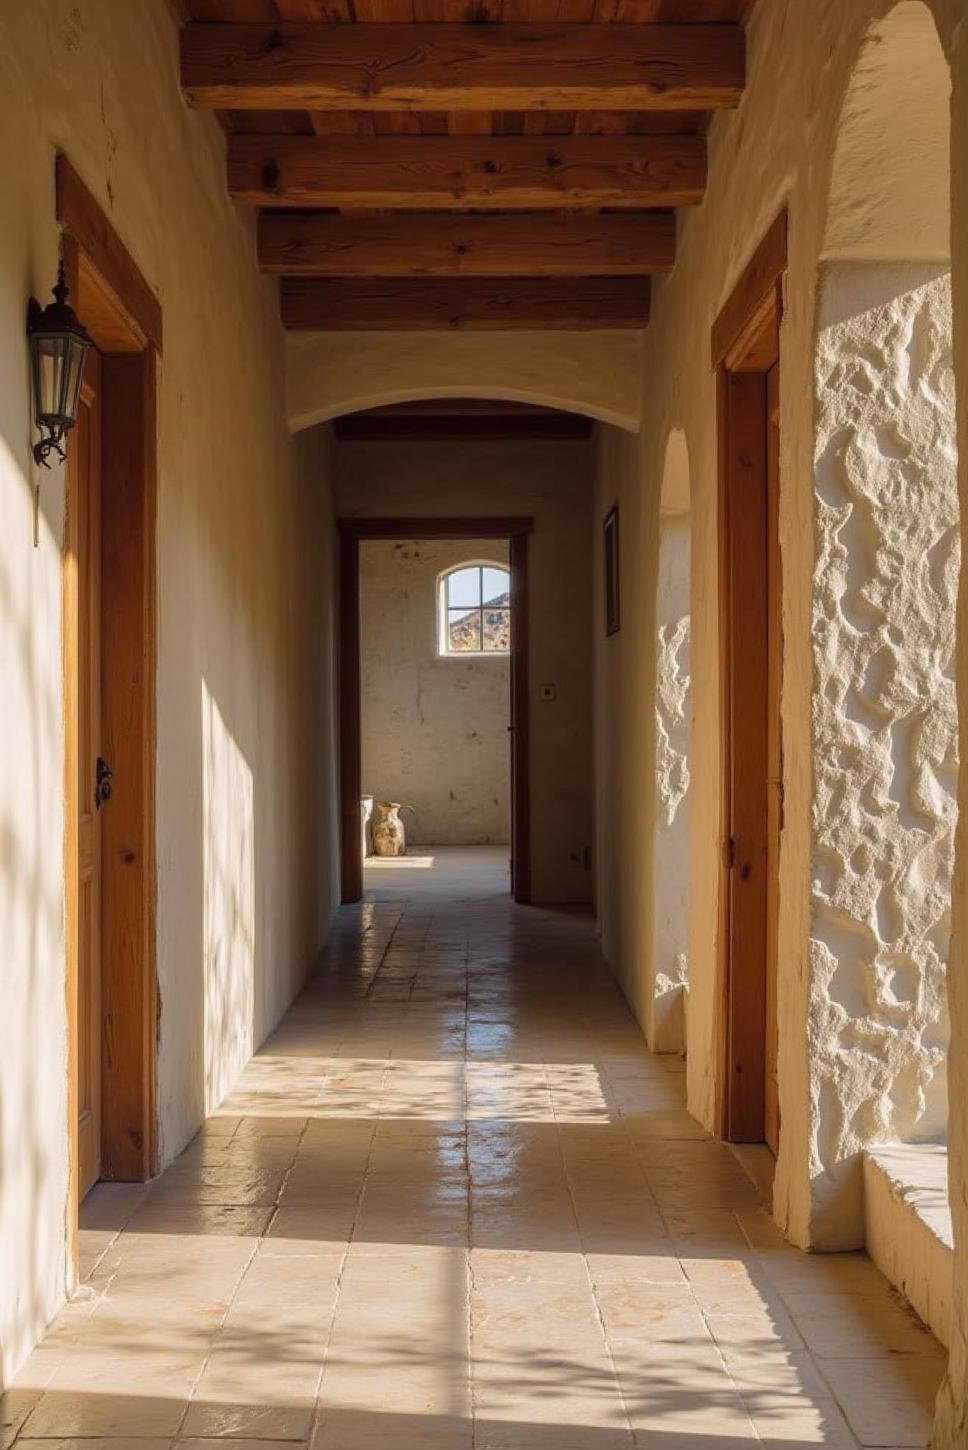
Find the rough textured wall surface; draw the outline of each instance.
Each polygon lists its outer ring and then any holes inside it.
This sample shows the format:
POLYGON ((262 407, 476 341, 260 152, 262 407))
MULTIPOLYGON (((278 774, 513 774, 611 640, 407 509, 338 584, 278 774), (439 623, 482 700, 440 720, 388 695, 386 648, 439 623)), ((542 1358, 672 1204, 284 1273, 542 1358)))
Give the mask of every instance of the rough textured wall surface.
POLYGON ((580 441, 409 442, 339 442, 336 446, 337 513, 342 516, 532 516, 535 528, 529 542, 532 876, 535 902, 588 902, 593 882, 589 868, 593 838, 591 559, 589 555, 595 463, 591 443, 580 441), (541 698, 540 685, 553 683, 557 694, 552 702, 541 698))
POLYGON ((408 842, 444 845, 506 843, 509 839, 509 659, 502 655, 453 657, 440 654, 437 627, 438 578, 445 570, 466 562, 508 563, 508 544, 503 541, 371 541, 361 545, 362 703, 363 788, 377 800, 400 800, 412 808, 403 816, 408 842))
POLYGON ((650 968, 654 978, 648 1040, 654 1051, 682 1051, 685 1046, 684 1009, 688 978, 689 886, 689 800, 690 672, 689 650, 690 540, 691 524, 687 515, 660 517, 656 634, 656 798, 653 891, 655 903, 654 944, 650 968))
POLYGON ((163 1155, 169 1159, 195 1131, 206 1108, 291 999, 319 945, 332 901, 332 801, 318 777, 319 755, 330 756, 331 659, 327 641, 331 556, 324 456, 306 440, 293 449, 282 395, 283 349, 275 287, 259 277, 252 222, 226 196, 224 136, 215 120, 189 111, 177 85, 177 20, 162 0, 35 0, 0 6, 0 513, 0 712, 4 750, 0 754, 0 1023, 0 1379, 21 1361, 71 1285, 67 1230, 68 1166, 64 919, 61 561, 65 500, 65 472, 34 470, 24 315, 30 293, 46 299, 57 269, 54 152, 62 146, 108 216, 163 306, 165 339, 158 389, 158 960, 161 1003, 159 1091, 163 1155), (41 489, 35 527, 33 488, 41 489))
POLYGON ((816 1234, 829 1247, 863 1240, 860 1150, 867 1144, 941 1137, 947 1128, 946 1055, 949 1036, 944 971, 949 946, 958 753, 954 668, 955 614, 960 558, 949 276, 935 267, 832 264, 822 274, 817 355, 816 554, 813 631, 816 684, 813 722, 815 778, 812 892, 810 1039, 815 1116, 811 1167, 817 1177, 816 1234))

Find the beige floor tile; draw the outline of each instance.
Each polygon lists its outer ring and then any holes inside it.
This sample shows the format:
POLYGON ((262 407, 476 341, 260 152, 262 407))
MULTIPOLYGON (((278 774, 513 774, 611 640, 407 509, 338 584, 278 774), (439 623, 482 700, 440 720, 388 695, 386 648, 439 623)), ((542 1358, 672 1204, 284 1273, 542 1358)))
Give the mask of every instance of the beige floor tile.
POLYGON ((190 1405, 181 1431, 182 1435, 207 1439, 216 1438, 223 1442, 228 1438, 253 1440, 306 1441, 311 1431, 315 1403, 311 1397, 302 1404, 270 1405, 255 1405, 251 1403, 221 1403, 206 1399, 190 1405))
POLYGON ((187 1386, 182 1397, 174 1386, 171 1396, 147 1393, 138 1385, 130 1385, 124 1390, 102 1390, 95 1381, 85 1390, 48 1390, 29 1416, 21 1433, 20 1439, 103 1438, 168 1438, 177 1432, 187 1401, 187 1386))
POLYGON ((925 1357, 886 1353, 876 1359, 824 1360, 823 1373, 852 1430, 862 1446, 907 1446, 922 1450, 930 1435, 935 1402, 944 1370, 944 1361, 938 1354, 925 1357))
POLYGON ((59 1316, 4 1400, 0 1449, 71 1450, 326 1450, 737 1450, 746 1443, 783 1450, 923 1446, 944 1357, 863 1255, 804 1256, 785 1243, 729 1148, 708 1137, 685 1110, 683 1063, 650 1055, 599 955, 589 918, 510 904, 503 852, 438 851, 432 870, 369 872, 367 903, 341 912, 322 966, 216 1115, 153 1186, 100 1185, 83 1206, 84 1293, 59 1316))
POLYGON ((168 1450, 172 1442, 168 1437, 145 1438, 128 1437, 101 1438, 97 1437, 62 1437, 35 1443, 38 1450, 66 1450, 168 1450))
MULTIPOLYGON (((292 1450, 292 1442, 288 1440, 278 1440, 262 1438, 250 1438, 240 1437, 219 1439, 218 1450, 292 1450)), ((186 1438, 179 1441, 179 1450, 213 1450, 211 1442, 197 1438, 186 1438)))

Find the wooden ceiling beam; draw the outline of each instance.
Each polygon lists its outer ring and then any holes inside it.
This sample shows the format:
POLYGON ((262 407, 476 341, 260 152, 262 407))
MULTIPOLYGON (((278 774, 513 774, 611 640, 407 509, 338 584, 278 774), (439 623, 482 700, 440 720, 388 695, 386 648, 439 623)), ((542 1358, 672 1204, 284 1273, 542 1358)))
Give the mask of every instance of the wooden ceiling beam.
POLYGON ((351 216, 320 212, 291 213, 267 211, 260 215, 258 232, 259 263, 265 272, 282 275, 331 277, 514 276, 578 277, 644 275, 670 271, 674 263, 676 236, 675 214, 663 212, 558 215, 554 213, 460 214, 399 212, 391 215, 351 216))
POLYGON ((645 327, 649 318, 649 278, 606 278, 552 279, 544 277, 515 278, 496 282, 477 279, 343 279, 286 277, 281 282, 281 310, 284 327, 292 331, 495 330, 524 329, 569 330, 636 329, 645 327))
POLYGON ((507 209, 530 208, 670 207, 700 203, 706 183, 706 145, 699 136, 537 137, 333 137, 237 135, 230 139, 228 158, 229 191, 238 200, 257 205, 295 207, 425 209, 457 207, 507 209))
POLYGON ((609 110, 707 110, 738 105, 745 81, 745 36, 740 26, 639 24, 340 24, 285 23, 189 24, 181 31, 182 85, 190 104, 209 109, 452 111, 609 110))

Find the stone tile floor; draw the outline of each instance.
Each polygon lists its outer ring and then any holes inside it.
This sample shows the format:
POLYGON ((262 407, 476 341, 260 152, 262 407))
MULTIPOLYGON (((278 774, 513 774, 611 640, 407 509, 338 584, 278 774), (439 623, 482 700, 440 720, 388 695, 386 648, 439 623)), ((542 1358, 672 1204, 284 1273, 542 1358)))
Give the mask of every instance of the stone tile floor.
POLYGON ((598 956, 591 920, 577 913, 517 909, 508 901, 502 853, 482 850, 368 869, 368 900, 342 914, 321 968, 219 1111, 170 1169, 148 1188, 100 1185, 84 1205, 84 1286, 51 1327, 5 1401, 6 1443, 56 1442, 57 1450, 165 1450, 175 1441, 188 1450, 279 1450, 294 1443, 325 1450, 736 1450, 743 1443, 776 1447, 924 1446, 943 1363, 942 1352, 864 1256, 806 1257, 783 1243, 729 1149, 707 1138, 684 1110, 682 1063, 651 1056, 598 956))

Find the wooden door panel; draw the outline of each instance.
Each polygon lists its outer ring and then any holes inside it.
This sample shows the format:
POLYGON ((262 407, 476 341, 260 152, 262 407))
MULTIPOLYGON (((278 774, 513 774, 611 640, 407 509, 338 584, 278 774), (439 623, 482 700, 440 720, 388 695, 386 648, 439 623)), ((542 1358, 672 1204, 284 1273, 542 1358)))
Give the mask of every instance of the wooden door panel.
POLYGON ((93 350, 88 359, 77 425, 76 460, 71 492, 72 534, 76 571, 77 769, 77 1034, 78 1189, 82 1198, 101 1174, 101 822, 94 800, 95 764, 101 745, 101 460, 100 357, 93 350))
POLYGON ((729 741, 728 822, 729 843, 727 989, 730 1002, 727 1041, 727 1112, 730 1138, 739 1141, 761 1141, 763 1136, 764 1088, 762 1068, 765 1025, 764 981, 766 968, 767 857, 766 800, 768 617, 766 593, 765 378, 758 373, 733 373, 728 377, 727 396, 728 542, 727 565, 729 741))
POLYGON ((779 464, 779 363, 775 363, 766 375, 766 430, 767 590, 769 605, 767 760, 767 882, 764 1101, 764 1137, 775 1156, 778 1151, 780 1121, 777 1072, 778 1035, 779 846, 783 820, 783 773, 780 705, 781 693, 782 649, 781 586, 778 522, 779 464))

